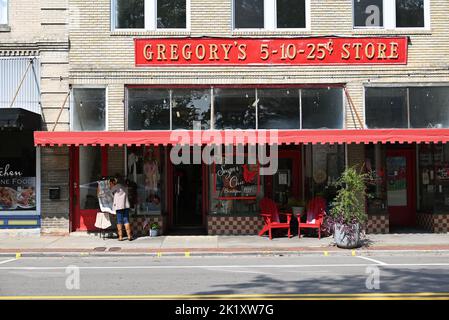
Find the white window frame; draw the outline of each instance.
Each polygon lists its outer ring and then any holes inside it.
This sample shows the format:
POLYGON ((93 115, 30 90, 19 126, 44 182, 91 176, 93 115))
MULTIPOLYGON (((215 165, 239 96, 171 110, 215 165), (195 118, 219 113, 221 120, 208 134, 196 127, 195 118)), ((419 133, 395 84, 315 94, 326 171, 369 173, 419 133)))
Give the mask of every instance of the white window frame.
POLYGON ((157 0, 144 0, 144 28, 116 28, 116 2, 119 0, 111 0, 111 31, 137 31, 135 32, 143 31, 174 31, 172 32, 181 31, 186 31, 190 30, 190 20, 191 4, 191 0, 186 0, 186 28, 157 28, 157 0))
POLYGON ((380 30, 378 29, 391 30, 403 31, 426 30, 430 29, 431 14, 430 16, 430 0, 424 0, 424 27, 396 27, 396 0, 383 0, 383 13, 382 11, 383 19, 383 26, 376 27, 374 26, 355 26, 354 1, 358 0, 352 0, 352 18, 353 16, 352 24, 354 30, 366 30, 373 29, 380 30))
POLYGON ((6 0, 6 21, 2 23, 0 21, 0 26, 8 26, 9 24, 9 0, 6 0))
POLYGON ((69 104, 70 108, 69 113, 70 121, 69 119, 70 126, 69 124, 70 131, 80 132, 84 132, 83 131, 77 130, 74 129, 74 125, 73 121, 74 117, 74 90, 79 89, 104 89, 105 91, 105 127, 104 131, 98 130, 98 132, 102 132, 109 131, 109 107, 108 90, 108 86, 106 85, 73 85, 70 89, 70 93, 69 104))
POLYGON ((235 0, 232 0, 232 27, 233 31, 242 31, 246 32, 263 31, 277 31, 281 32, 298 31, 309 31, 310 29, 311 18, 310 0, 305 0, 305 15, 306 23, 305 28, 277 28, 277 0, 264 0, 264 28, 235 28, 235 0))

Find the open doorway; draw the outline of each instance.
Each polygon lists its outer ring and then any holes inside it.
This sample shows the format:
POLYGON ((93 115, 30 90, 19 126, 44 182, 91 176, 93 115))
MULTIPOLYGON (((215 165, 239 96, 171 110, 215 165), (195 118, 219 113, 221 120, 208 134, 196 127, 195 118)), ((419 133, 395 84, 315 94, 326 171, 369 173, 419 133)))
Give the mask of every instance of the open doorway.
POLYGON ((187 164, 173 165, 173 219, 170 234, 184 234, 186 235, 205 234, 206 232, 203 227, 203 184, 202 165, 187 164))

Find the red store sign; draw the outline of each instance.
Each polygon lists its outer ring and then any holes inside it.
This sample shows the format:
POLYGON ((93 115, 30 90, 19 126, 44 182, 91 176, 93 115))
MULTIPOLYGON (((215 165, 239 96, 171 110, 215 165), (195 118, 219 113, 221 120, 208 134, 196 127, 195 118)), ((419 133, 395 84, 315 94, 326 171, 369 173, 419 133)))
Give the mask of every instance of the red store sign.
POLYGON ((237 66, 242 65, 331 65, 364 64, 368 65, 383 64, 407 64, 407 37, 363 37, 359 38, 349 37, 320 37, 318 38, 279 38, 266 39, 244 38, 181 38, 159 39, 135 39, 135 62, 138 67, 158 66, 191 65, 237 66))

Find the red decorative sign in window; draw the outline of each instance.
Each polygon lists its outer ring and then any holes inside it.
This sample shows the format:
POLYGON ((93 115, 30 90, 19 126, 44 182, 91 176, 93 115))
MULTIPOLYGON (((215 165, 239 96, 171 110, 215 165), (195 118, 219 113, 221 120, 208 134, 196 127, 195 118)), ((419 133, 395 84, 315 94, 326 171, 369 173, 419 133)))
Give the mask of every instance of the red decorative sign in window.
POLYGON ((377 64, 407 64, 407 37, 315 37, 313 38, 275 38, 265 39, 243 38, 185 38, 155 39, 135 39, 135 60, 136 66, 146 67, 151 66, 196 65, 234 66, 239 65, 316 65, 377 64))
POLYGON ((259 164, 248 164, 214 164, 214 188, 219 200, 250 199, 255 199, 260 190, 260 183, 259 164))

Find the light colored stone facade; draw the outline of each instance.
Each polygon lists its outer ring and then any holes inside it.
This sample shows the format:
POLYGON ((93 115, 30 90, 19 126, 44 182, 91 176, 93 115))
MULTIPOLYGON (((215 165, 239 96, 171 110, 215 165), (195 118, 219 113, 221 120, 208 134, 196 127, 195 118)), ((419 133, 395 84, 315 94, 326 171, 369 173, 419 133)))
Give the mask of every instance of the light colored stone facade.
MULTIPOLYGON (((78 15, 71 19, 78 22, 70 27, 71 48, 70 59, 70 82, 75 85, 97 84, 108 85, 108 129, 114 131, 124 130, 124 110, 123 101, 126 84, 274 84, 346 83, 351 96, 360 115, 363 119, 363 100, 364 84, 389 83, 449 83, 449 33, 447 12, 448 0, 430 0, 430 29, 401 31, 383 30, 354 30, 352 26, 352 1, 325 1, 311 0, 311 31, 291 32, 248 32, 232 30, 232 0, 191 0, 191 23, 189 31, 172 32, 158 31, 111 31, 110 12, 110 0, 100 0, 93 2, 78 0, 70 0, 70 10, 78 15), (166 38, 180 36, 256 37, 323 36, 321 35, 354 36, 410 36, 408 51, 409 56, 407 65, 384 66, 329 66, 205 67, 193 67, 135 68, 134 63, 134 38, 139 37, 147 38, 156 37, 166 38)), ((346 112, 346 128, 353 128, 358 125, 348 106, 346 112)))
MULTIPOLYGON (((40 83, 41 101, 41 112, 44 123, 44 130, 52 130, 60 109, 69 90, 69 54, 68 25, 69 21, 67 0, 9 0, 8 5, 8 25, 0 28, 0 57, 19 57, 36 56, 41 65, 40 83)), ((41 201, 41 229, 42 233, 51 232, 68 233, 68 226, 69 196, 68 192, 69 176, 69 160, 67 148, 52 149, 42 147, 41 154, 41 188, 42 192, 41 201), (56 184, 62 188, 61 200, 53 201, 48 200, 48 187, 56 184)), ((61 130, 69 130, 68 103, 56 129, 61 130)))

